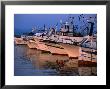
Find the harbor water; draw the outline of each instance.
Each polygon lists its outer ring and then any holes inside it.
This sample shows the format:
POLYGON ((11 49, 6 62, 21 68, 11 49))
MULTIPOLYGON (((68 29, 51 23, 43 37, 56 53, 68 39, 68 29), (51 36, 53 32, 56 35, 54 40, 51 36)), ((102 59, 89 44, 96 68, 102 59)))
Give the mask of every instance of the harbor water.
POLYGON ((39 50, 35 49, 31 49, 26 45, 15 45, 14 48, 14 76, 96 76, 97 74, 97 67, 79 67, 78 64, 78 59, 71 59, 66 55, 52 55, 51 53, 47 52, 43 52, 39 50), (58 60, 62 60, 66 63, 63 67, 59 66, 56 62, 58 60))

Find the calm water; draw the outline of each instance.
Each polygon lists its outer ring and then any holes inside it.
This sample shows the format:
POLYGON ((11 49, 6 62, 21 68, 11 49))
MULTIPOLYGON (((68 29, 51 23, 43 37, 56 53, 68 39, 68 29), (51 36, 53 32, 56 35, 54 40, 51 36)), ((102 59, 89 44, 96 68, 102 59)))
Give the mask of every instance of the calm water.
POLYGON ((77 61, 73 59, 69 60, 68 56, 54 55, 53 55, 49 53, 44 53, 35 49, 31 49, 26 45, 15 45, 14 52, 15 50, 14 55, 14 75, 17 76, 87 76, 96 75, 97 73, 96 67, 78 67, 78 61, 77 61), (64 60, 66 64, 63 68, 59 68, 58 63, 57 65, 56 60, 64 60))

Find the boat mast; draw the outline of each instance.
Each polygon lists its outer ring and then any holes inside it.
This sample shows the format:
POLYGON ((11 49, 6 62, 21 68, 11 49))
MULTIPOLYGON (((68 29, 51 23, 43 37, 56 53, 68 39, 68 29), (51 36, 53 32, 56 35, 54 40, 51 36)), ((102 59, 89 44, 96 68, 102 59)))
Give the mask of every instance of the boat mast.
POLYGON ((57 30, 58 22, 55 27, 55 36, 57 34, 57 30))

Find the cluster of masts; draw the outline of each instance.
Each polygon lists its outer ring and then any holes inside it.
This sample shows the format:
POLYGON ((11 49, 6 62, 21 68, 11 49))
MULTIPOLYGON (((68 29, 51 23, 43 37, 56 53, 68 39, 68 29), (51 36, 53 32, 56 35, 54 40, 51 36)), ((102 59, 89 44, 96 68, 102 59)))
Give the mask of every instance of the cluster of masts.
POLYGON ((81 24, 76 25, 75 21, 75 17, 69 16, 67 21, 63 22, 64 21, 60 20, 60 29, 58 29, 58 22, 54 27, 50 28, 46 28, 46 25, 44 24, 43 28, 41 28, 33 27, 31 32, 34 33, 35 31, 39 31, 43 33, 45 34, 43 35, 48 35, 49 36, 53 34, 59 34, 64 36, 64 35, 68 36, 68 34, 72 34, 72 36, 76 36, 77 33, 76 33, 78 29, 81 37, 81 33, 83 37, 83 33, 86 32, 86 35, 91 35, 89 36, 93 35, 94 26, 96 22, 96 17, 91 17, 91 16, 87 18, 88 17, 86 17, 82 14, 78 16, 78 21, 80 22, 78 23, 83 22, 83 25, 79 27, 77 26, 81 24))

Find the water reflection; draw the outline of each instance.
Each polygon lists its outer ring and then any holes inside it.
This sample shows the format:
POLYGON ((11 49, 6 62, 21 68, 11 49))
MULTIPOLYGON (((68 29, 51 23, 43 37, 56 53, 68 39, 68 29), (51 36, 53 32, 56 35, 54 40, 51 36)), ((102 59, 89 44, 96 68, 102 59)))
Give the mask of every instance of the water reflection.
POLYGON ((69 57, 67 56, 57 55, 53 55, 49 53, 39 51, 39 50, 27 48, 29 47, 25 45, 17 45, 15 46, 14 63, 14 75, 17 76, 87 76, 96 75, 97 73, 96 67, 78 67, 78 60, 74 59, 69 59, 69 57))

